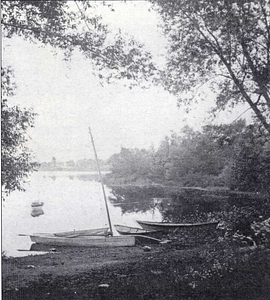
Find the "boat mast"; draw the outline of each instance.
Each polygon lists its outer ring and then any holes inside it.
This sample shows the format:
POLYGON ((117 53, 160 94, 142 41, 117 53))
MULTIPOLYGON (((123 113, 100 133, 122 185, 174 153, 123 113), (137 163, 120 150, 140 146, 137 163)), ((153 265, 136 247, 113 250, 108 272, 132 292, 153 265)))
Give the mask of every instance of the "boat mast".
POLYGON ((110 230, 111 235, 113 236, 112 226, 109 212, 107 200, 105 191, 102 177, 98 160, 98 158, 95 146, 94 141, 90 127, 89 128, 89 132, 94 151, 97 164, 99 175, 102 187, 102 189, 104 197, 106 210, 109 224, 110 230))

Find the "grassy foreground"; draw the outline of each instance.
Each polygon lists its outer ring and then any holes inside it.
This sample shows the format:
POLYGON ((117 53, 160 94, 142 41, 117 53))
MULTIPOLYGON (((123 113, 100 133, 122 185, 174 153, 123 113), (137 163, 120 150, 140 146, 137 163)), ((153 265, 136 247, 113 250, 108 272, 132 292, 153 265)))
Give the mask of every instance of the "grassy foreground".
POLYGON ((142 247, 97 249, 83 248, 57 248, 47 254, 16 258, 2 258, 2 299, 7 300, 25 299, 29 300, 36 299, 78 299, 82 300, 97 299, 121 299, 125 300, 156 299, 215 299, 219 300, 236 299, 265 300, 270 299, 270 249, 264 248, 254 248, 237 249, 216 243, 189 248, 185 248, 177 243, 159 245, 146 250, 142 247))

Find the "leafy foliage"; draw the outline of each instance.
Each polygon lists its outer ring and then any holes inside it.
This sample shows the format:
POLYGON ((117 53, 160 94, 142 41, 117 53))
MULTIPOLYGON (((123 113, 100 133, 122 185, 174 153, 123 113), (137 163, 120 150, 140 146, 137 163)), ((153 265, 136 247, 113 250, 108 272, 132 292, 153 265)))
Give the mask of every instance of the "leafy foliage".
POLYGON ((1 132, 2 130, 1 139, 1 175, 2 191, 4 195, 6 195, 15 190, 24 190, 23 185, 25 177, 37 168, 38 164, 32 161, 30 152, 25 145, 28 139, 26 132, 29 127, 33 127, 33 122, 35 114, 30 110, 22 109, 17 106, 10 107, 7 103, 7 97, 12 96, 13 92, 14 84, 12 84, 12 74, 10 69, 2 69, 2 91, 3 95, 1 105, 1 132))
POLYGON ((50 45, 55 48, 62 49, 66 55, 66 59, 70 59, 74 50, 77 49, 87 58, 91 60, 100 79, 104 79, 109 82, 115 79, 124 79, 130 82, 130 86, 144 82, 155 73, 156 69, 151 57, 150 53, 144 51, 142 45, 131 38, 126 37, 124 38, 120 33, 112 38, 107 26, 102 24, 102 18, 94 14, 94 9, 97 4, 89 1, 54 1, 2 1, 2 21, 4 37, 11 38, 15 35, 19 35, 32 42, 40 42, 46 45, 50 45))
POLYGON ((233 168, 233 179, 230 187, 242 190, 261 191, 270 192, 270 185, 269 181, 270 175, 270 140, 266 133, 259 128, 258 126, 254 125, 249 125, 245 130, 241 136, 235 148, 235 158, 233 168))
POLYGON ((269 192, 269 169, 270 165, 269 156, 269 137, 265 130, 256 125, 252 125, 246 126, 244 120, 238 120, 237 122, 227 125, 206 125, 201 132, 192 130, 189 126, 184 128, 181 135, 172 134, 171 137, 166 137, 161 143, 159 149, 155 150, 122 149, 120 153, 112 156, 109 162, 112 166, 112 173, 110 177, 123 183, 158 183, 170 185, 207 187, 214 186, 225 187, 245 191, 269 192))
POLYGON ((179 104, 187 104, 198 101, 197 93, 203 98, 203 87, 212 89, 216 95, 216 106, 213 111, 224 109, 229 106, 233 107, 238 102, 247 102, 257 117, 270 134, 270 128, 269 121, 270 101, 269 91, 270 85, 270 13, 268 0, 239 1, 215 0, 200 1, 191 0, 159 0, 154 2, 164 21, 164 30, 170 41, 170 48, 167 63, 167 67, 163 75, 163 82, 166 89, 179 97, 179 104))
POLYGON ((138 183, 138 181, 146 182, 149 178, 149 171, 151 167, 150 165, 151 161, 150 159, 149 152, 145 150, 133 149, 122 148, 120 153, 112 155, 108 161, 108 162, 112 167, 112 171, 114 178, 119 180, 125 183, 138 183))
POLYGON ((163 159, 167 161, 163 166, 165 176, 161 180, 166 179, 167 182, 184 186, 199 186, 203 187, 216 185, 227 186, 231 171, 231 167, 233 159, 233 144, 238 135, 240 135, 245 125, 243 121, 239 121, 232 125, 208 125, 203 128, 202 132, 196 132, 189 127, 185 127, 180 135, 173 134, 170 138, 166 138, 157 151, 154 157, 160 157, 164 151, 164 142, 167 141, 167 153, 163 159))

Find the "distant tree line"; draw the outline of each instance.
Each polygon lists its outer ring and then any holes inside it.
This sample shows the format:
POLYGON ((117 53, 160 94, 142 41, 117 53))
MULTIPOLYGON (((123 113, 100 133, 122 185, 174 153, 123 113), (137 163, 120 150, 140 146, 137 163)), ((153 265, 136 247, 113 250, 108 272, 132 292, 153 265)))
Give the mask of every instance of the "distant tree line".
POLYGON ((111 166, 111 174, 107 175, 107 179, 110 183, 121 184, 159 184, 183 186, 190 186, 207 187, 214 186, 231 188, 235 190, 250 191, 269 191, 270 181, 270 141, 269 136, 266 131, 256 124, 246 126, 245 121, 240 120, 228 125, 208 125, 203 127, 201 131, 194 131, 191 127, 185 126, 180 135, 173 133, 170 137, 166 137, 160 144, 156 151, 153 147, 148 150, 130 149, 122 148, 120 153, 112 155, 108 161, 111 166))
MULTIPOLYGON (((98 171, 98 169, 96 161, 91 159, 82 159, 77 161, 71 160, 69 160, 65 162, 59 161, 54 157, 53 156, 52 161, 48 162, 42 162, 40 165, 40 170, 43 171, 98 171)), ((105 161, 101 160, 99 160, 99 165, 101 170, 103 171, 107 171, 109 170, 109 166, 108 165, 105 161)))

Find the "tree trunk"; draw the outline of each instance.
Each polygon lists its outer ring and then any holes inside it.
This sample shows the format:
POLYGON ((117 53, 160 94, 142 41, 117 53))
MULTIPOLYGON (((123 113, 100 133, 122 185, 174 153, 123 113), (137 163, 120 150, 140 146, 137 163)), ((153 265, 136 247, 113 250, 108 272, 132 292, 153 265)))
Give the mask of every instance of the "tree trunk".
POLYGON ((257 117, 261 122, 265 128, 268 132, 270 135, 270 123, 269 125, 262 113, 258 108, 257 106, 251 99, 245 90, 243 86, 238 79, 232 70, 230 66, 222 54, 219 54, 219 56, 227 68, 234 82, 240 91, 243 97, 253 110, 257 117))
POLYGON ((264 83, 262 82, 262 78, 259 78, 262 76, 259 76, 253 63, 248 51, 247 46, 245 43, 245 42, 242 38, 241 44, 243 51, 243 53, 245 57, 252 72, 253 78, 254 80, 257 84, 259 88, 261 93, 265 99, 268 107, 270 110, 270 98, 268 94, 267 88, 266 88, 264 83))

